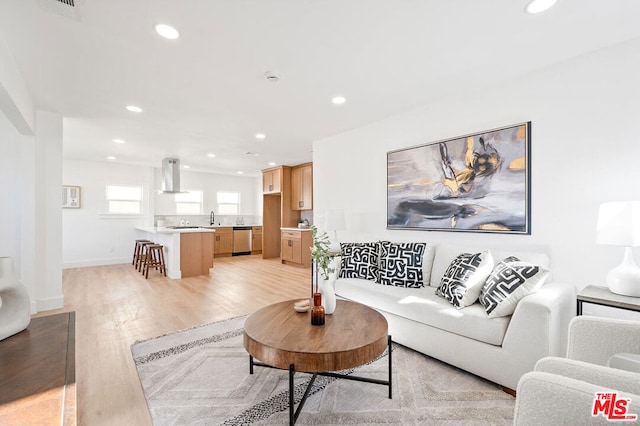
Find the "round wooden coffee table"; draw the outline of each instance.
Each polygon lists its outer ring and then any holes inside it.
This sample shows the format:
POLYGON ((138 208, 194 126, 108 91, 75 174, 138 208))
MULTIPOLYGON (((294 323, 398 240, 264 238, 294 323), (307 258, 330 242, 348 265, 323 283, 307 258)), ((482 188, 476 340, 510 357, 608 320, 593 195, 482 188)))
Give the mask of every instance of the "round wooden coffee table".
POLYGON ((250 375, 254 366, 270 367, 289 370, 290 424, 295 423, 313 383, 317 375, 322 375, 385 385, 389 386, 389 398, 392 397, 391 375, 392 371, 391 340, 386 319, 375 310, 359 303, 338 300, 334 314, 325 316, 325 324, 321 326, 311 325, 310 312, 302 313, 296 312, 293 307, 296 300, 290 300, 268 306, 252 314, 246 321, 244 327, 244 347, 250 355, 250 375), (366 364, 382 354, 388 347, 389 373, 388 381, 331 372, 353 368, 366 364), (293 379, 295 372, 314 373, 303 397, 294 414, 293 387, 293 379))

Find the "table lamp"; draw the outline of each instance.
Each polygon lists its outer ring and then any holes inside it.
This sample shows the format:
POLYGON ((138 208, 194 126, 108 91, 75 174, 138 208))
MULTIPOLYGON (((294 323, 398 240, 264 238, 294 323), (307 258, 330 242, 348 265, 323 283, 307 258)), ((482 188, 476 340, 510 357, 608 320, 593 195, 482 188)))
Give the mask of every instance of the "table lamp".
POLYGON ((636 297, 640 296, 640 269, 636 264, 633 257, 632 248, 640 245, 640 201, 627 201, 625 202, 609 202, 601 204, 599 209, 596 240, 598 244, 616 245, 625 247, 624 257, 621 264, 608 272, 606 279, 607 285, 612 292, 617 294, 636 297))
POLYGON ((334 252, 340 252, 340 243, 337 235, 337 231, 345 229, 345 223, 344 210, 340 209, 331 209, 327 211, 325 223, 325 229, 328 231, 333 231, 333 237, 331 240, 330 250, 334 252))

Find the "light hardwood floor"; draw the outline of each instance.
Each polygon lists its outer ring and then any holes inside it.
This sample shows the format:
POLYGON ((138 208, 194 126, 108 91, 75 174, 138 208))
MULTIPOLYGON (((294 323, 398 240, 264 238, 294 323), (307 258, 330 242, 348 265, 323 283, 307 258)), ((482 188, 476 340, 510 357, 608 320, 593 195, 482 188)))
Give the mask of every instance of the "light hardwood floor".
POLYGON ((264 260, 258 255, 215 259, 212 275, 173 280, 163 277, 152 270, 147 281, 129 264, 63 270, 64 309, 42 313, 37 316, 72 310, 76 312, 77 333, 76 339, 77 416, 79 425, 151 425, 144 397, 131 356, 130 345, 134 342, 191 327, 236 316, 249 314, 262 307, 283 300, 305 298, 310 296, 310 270, 281 264, 279 259, 264 260))

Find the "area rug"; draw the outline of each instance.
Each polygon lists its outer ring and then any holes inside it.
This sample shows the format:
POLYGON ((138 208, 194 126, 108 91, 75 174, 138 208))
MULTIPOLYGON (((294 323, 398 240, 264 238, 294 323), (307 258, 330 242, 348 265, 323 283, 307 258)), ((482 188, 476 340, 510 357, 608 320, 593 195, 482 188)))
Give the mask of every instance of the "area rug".
MULTIPOLYGON (((205 325, 133 344, 131 349, 154 425, 288 425, 288 371, 255 366, 253 375, 249 375, 249 357, 242 344, 242 329, 246 316, 205 325)), ((318 376, 296 424, 309 425, 364 425, 385 424, 410 425, 510 425, 513 418, 514 398, 501 390, 499 386, 402 346, 393 343, 393 399, 389 399, 387 386, 318 376)), ((385 380, 388 376, 388 361, 386 353, 370 364, 345 372, 385 380)), ((295 400, 300 401, 311 375, 298 373, 295 384, 295 400)))

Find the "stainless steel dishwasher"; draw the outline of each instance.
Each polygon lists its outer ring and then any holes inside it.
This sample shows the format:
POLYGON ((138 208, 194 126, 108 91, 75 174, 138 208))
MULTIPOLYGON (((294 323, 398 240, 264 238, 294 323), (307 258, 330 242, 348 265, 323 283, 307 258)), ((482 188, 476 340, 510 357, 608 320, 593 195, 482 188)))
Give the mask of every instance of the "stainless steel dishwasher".
POLYGON ((251 239, 252 226, 233 226, 233 246, 232 255, 234 256, 251 254, 251 239))

